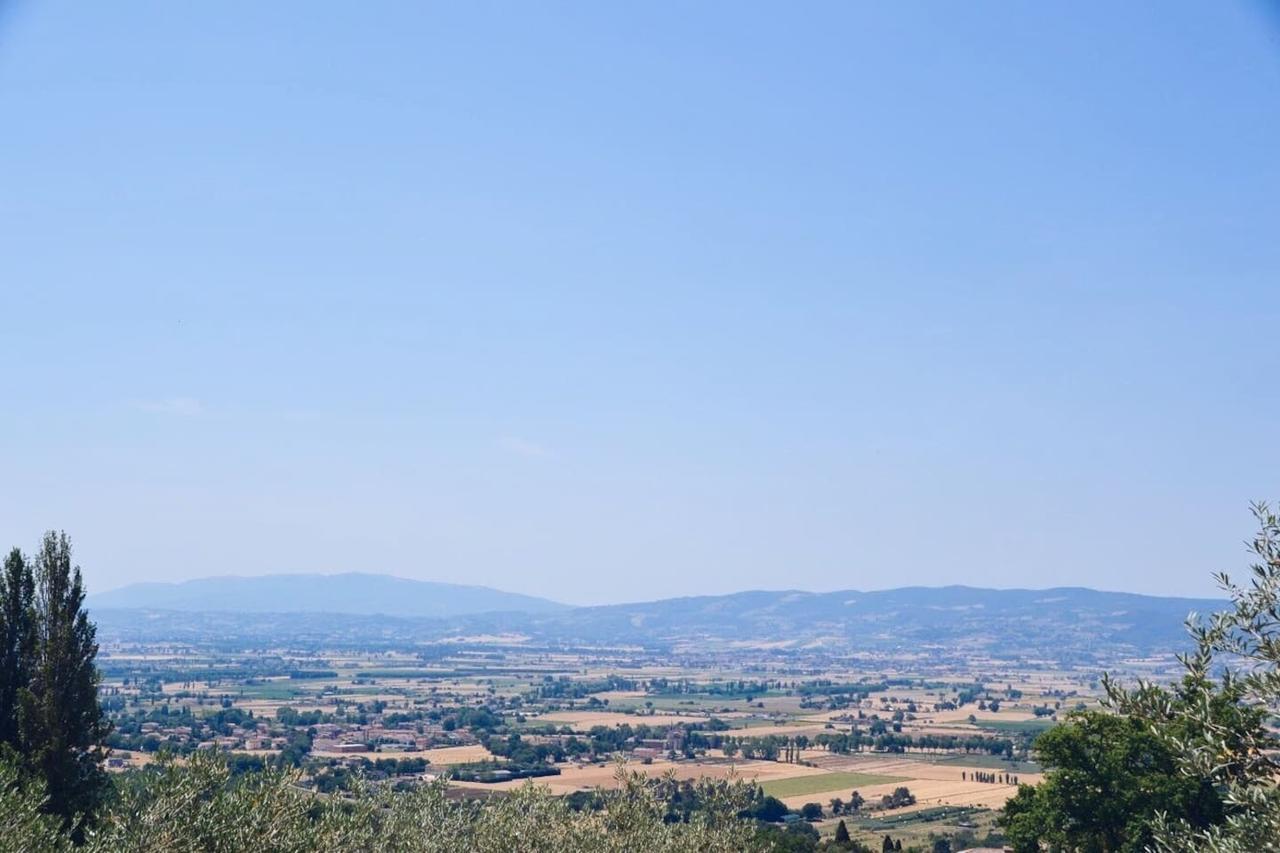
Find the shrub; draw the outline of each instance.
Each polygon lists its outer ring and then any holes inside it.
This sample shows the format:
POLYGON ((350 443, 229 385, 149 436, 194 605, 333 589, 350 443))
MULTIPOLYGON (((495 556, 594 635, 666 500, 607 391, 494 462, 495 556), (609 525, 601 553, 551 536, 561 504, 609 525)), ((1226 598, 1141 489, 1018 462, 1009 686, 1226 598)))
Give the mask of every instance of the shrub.
MULTIPOLYGON (((656 853, 763 851, 774 849, 752 821, 738 817, 751 797, 751 786, 741 782, 703 781, 693 786, 701 807, 684 821, 667 822, 669 800, 680 784, 671 776, 655 780, 619 769, 619 790, 599 792, 602 809, 574 811, 570 803, 533 784, 484 800, 450 800, 443 780, 403 792, 372 789, 357 780, 350 796, 319 797, 301 788, 295 771, 271 769, 234 776, 222 755, 197 753, 182 765, 165 757, 150 769, 123 778, 115 796, 86 835, 86 853, 228 853, 250 849, 267 853, 392 850, 408 853, 449 853, 460 850, 495 853, 519 850, 534 853, 620 853, 637 850, 656 853)), ((59 851, 70 845, 56 820, 40 813, 43 794, 36 786, 19 784, 16 770, 0 768, 0 812, 5 815, 5 832, 0 834, 0 853, 37 850, 59 851)))

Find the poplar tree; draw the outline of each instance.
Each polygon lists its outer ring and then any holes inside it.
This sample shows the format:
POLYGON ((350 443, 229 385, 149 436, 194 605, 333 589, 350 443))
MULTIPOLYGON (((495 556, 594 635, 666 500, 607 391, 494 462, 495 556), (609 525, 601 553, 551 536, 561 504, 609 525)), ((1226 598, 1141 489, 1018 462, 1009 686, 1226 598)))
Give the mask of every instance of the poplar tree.
POLYGON ((17 751, 19 747, 18 711, 19 691, 29 684, 35 646, 34 580, 31 569, 20 550, 15 547, 6 558, 0 576, 0 750, 7 748, 17 751))
POLYGON ((71 824, 75 819, 93 816, 106 787, 104 741, 110 729, 98 701, 99 674, 94 662, 97 653, 96 630, 83 607, 85 594, 79 567, 72 564, 70 542, 64 533, 47 532, 34 562, 34 647, 27 687, 19 687, 18 741, 24 764, 45 783, 48 797, 46 809, 71 824))

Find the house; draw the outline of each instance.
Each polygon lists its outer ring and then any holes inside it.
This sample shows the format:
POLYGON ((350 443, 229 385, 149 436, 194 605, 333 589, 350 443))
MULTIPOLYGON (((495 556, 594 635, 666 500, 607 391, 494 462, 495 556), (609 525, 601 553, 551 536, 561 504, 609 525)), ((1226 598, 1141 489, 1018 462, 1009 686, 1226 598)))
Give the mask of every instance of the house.
POLYGON ((340 743, 333 746, 330 751, 341 753, 351 753, 364 752, 368 750, 367 745, 362 743, 349 743, 340 743))

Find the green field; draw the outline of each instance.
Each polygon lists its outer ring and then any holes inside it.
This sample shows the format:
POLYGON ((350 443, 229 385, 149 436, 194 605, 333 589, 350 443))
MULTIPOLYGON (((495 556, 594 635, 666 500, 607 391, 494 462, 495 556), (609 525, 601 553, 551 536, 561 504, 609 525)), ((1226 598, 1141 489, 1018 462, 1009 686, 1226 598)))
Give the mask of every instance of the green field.
POLYGON ((1042 771, 1042 767, 1034 761, 1013 761, 1007 760, 1002 757, 975 753, 968 754, 953 754, 937 756, 924 756, 923 760, 935 764, 954 764, 982 768, 987 768, 1016 773, 1037 773, 1042 771))
POLYGON ((1036 719, 1034 720, 999 720, 983 720, 976 723, 980 728, 1005 733, 1028 733, 1037 734, 1058 724, 1056 721, 1045 719, 1036 719))
POLYGON ((244 697, 271 700, 288 700, 316 694, 315 685, 309 685, 305 682, 291 681, 273 681, 259 684, 236 686, 235 693, 244 697))
POLYGON ((843 790, 850 791, 856 787, 908 781, 905 777, 888 776, 853 772, 832 772, 823 774, 765 781, 761 786, 766 794, 779 798, 783 798, 843 790))

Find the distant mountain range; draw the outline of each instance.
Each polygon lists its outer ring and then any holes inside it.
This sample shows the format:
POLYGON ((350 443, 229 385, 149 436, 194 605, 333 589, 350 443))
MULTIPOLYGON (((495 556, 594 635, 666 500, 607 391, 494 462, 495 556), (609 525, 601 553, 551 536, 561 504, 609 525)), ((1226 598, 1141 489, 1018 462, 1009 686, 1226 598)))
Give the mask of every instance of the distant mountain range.
POLYGON ((1221 600, 1160 597, 1068 587, 1039 590, 997 590, 962 586, 905 588, 867 592, 754 591, 606 606, 570 607, 548 600, 485 588, 407 580, 384 575, 346 574, 210 578, 176 584, 139 584, 90 597, 89 608, 109 636, 138 638, 168 635, 195 639, 209 631, 221 637, 279 635, 318 641, 329 630, 351 640, 378 642, 392 637, 422 641, 481 634, 518 636, 534 642, 684 648, 710 651, 766 642, 777 647, 901 653, 914 651, 967 659, 1020 657, 1071 660, 1170 652, 1187 646, 1183 623, 1190 612, 1206 614, 1225 607, 1221 600), (343 618, 316 618, 314 614, 341 614, 343 618))
POLYGON ((1057 658, 1071 653, 1164 651, 1186 645, 1185 621, 1190 612, 1208 613, 1224 608, 1226 601, 1152 596, 1069 587, 1040 590, 949 587, 910 587, 868 592, 850 590, 826 593, 750 591, 726 595, 677 598, 644 603, 582 608, 530 618, 534 630, 545 635, 601 639, 617 642, 676 641, 787 641, 808 646, 857 647, 873 650, 947 649, 972 658, 988 654, 1003 657, 1012 649, 1051 651, 1057 658))
POLYGON ((567 610, 568 606, 545 599, 500 591, 492 588, 410 580, 381 574, 348 573, 328 575, 314 574, 285 574, 251 577, 235 576, 213 577, 174 583, 139 583, 88 597, 89 609, 139 609, 199 612, 281 613, 333 613, 428 618, 444 618, 492 612, 515 611, 531 614, 543 614, 567 610))

